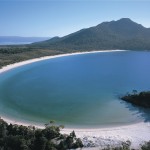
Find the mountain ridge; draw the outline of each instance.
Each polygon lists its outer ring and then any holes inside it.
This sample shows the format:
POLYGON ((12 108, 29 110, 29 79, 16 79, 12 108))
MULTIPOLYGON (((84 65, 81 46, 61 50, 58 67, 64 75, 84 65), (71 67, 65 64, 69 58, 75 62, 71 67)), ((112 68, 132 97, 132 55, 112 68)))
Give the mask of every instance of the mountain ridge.
POLYGON ((40 42, 32 44, 32 46, 36 46, 45 47, 56 50, 99 50, 104 49, 102 50, 115 49, 126 49, 135 50, 133 49, 141 50, 145 50, 150 49, 150 28, 147 28, 135 22, 128 18, 123 18, 116 21, 104 22, 103 22, 93 27, 88 28, 79 30, 79 31, 72 33, 63 37, 55 37, 49 40, 43 41, 45 42, 40 42))

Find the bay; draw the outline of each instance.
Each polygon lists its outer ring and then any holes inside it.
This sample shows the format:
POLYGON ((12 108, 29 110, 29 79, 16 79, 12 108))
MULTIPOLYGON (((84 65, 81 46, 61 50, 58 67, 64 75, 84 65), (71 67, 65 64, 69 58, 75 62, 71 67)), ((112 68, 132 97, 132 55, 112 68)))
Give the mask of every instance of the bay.
POLYGON ((21 120, 25 122, 39 124, 43 124, 49 122, 49 120, 55 120, 58 124, 62 124, 68 127, 84 127, 84 128, 122 125, 142 121, 146 121, 150 115, 149 110, 144 111, 131 105, 121 101, 119 98, 120 95, 123 95, 135 89, 138 91, 149 90, 150 88, 150 79, 149 81, 150 73, 150 53, 145 51, 144 52, 132 51, 122 51, 118 52, 109 52, 74 55, 65 57, 55 58, 34 63, 19 67, 0 74, 0 114, 3 116, 16 120, 16 121, 21 120))

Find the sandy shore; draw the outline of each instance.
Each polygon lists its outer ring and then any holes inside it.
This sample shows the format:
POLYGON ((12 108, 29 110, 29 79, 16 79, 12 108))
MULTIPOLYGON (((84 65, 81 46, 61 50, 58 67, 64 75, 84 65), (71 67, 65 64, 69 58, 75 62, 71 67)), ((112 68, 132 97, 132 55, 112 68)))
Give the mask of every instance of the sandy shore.
MULTIPOLYGON (((141 146, 139 145, 144 143, 144 141, 149 141, 150 139, 150 123, 146 123, 143 122, 130 125, 129 125, 117 127, 104 128, 96 129, 74 129, 75 132, 77 136, 77 137, 81 138, 82 142, 83 142, 84 146, 89 147, 89 146, 94 148, 91 149, 95 150, 94 149, 106 148, 108 144, 109 145, 112 147, 119 146, 123 143, 121 142, 131 141, 131 147, 135 149, 137 149, 141 146)), ((64 133, 70 133, 73 129, 65 129, 61 132, 64 133)))
POLYGON ((54 58, 62 57, 74 55, 85 54, 92 53, 107 52, 114 52, 123 51, 127 51, 125 50, 105 50, 103 51, 102 49, 101 51, 97 51, 87 52, 79 52, 75 53, 63 54, 51 56, 47 56, 33 59, 28 60, 20 62, 19 62, 12 64, 2 67, 2 69, 0 69, 0 74, 9 70, 12 69, 22 66, 28 64, 41 61, 54 58))
MULTIPOLYGON (((142 122, 140 123, 135 123, 137 124, 123 126, 117 127, 103 128, 97 129, 64 129, 60 132, 65 133, 69 133, 73 130, 76 132, 77 137, 81 138, 85 147, 95 147, 97 148, 92 148, 93 150, 96 149, 100 149, 106 147, 107 145, 114 146, 119 146, 121 143, 126 141, 129 140, 132 142, 132 148, 136 148, 135 149, 139 148, 139 145, 143 143, 145 141, 149 141, 150 139, 150 123, 146 123, 142 122)), ((73 55, 84 54, 90 53, 105 52, 110 52, 123 51, 121 50, 109 50, 105 51, 97 51, 89 52, 75 53, 58 55, 52 56, 48 56, 34 59, 21 62, 13 64, 6 66, 1 69, 0 70, 0 74, 14 68, 18 67, 35 62, 36 62, 48 59, 73 55)), ((13 120, 6 118, 2 116, 3 119, 9 123, 18 124, 28 126, 31 125, 26 123, 19 121, 21 122, 17 122, 13 120)), ((42 126, 34 125, 39 128, 43 128, 42 126)))

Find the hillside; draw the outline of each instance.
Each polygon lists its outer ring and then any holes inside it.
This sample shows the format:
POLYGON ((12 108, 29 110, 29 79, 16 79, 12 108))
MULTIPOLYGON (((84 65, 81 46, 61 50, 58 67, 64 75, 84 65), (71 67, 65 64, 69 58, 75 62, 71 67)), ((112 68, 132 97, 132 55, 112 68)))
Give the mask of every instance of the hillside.
POLYGON ((81 30, 63 37, 55 37, 49 40, 47 40, 43 42, 38 42, 31 45, 34 47, 39 47, 52 49, 61 50, 86 50, 117 49, 138 50, 149 50, 150 48, 150 28, 146 28, 140 24, 136 23, 131 20, 127 18, 124 18, 117 21, 104 22, 96 26, 81 30))

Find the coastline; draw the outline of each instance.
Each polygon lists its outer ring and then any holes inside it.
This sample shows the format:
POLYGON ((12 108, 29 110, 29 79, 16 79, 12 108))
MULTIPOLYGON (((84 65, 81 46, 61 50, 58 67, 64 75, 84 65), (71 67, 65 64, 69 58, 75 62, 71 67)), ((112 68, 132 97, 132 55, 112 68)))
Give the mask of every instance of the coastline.
POLYGON ((126 50, 102 50, 98 51, 94 51, 80 52, 71 53, 61 54, 51 56, 47 56, 36 58, 23 61, 12 64, 6 65, 8 66, 3 66, 0 70, 0 74, 9 70, 25 65, 41 61, 55 58, 70 56, 74 55, 87 54, 93 53, 108 52, 113 52, 124 51, 128 51, 126 50))
MULTIPOLYGON (((141 123, 136 123, 134 124, 121 126, 104 128, 94 129, 64 129, 60 131, 63 133, 68 133, 68 134, 74 130, 77 136, 77 137, 81 138, 82 141, 84 145, 85 146, 89 147, 104 148, 109 145, 112 146, 117 146, 121 145, 122 142, 126 142, 127 140, 131 141, 132 144, 131 147, 136 149, 139 148, 140 144, 141 144, 145 141, 149 141, 150 139, 150 124, 149 122, 145 123, 146 122, 139 122, 141 123)), ((0 74, 2 73, 10 70, 24 65, 49 59, 61 57, 68 56, 83 54, 93 53, 106 52, 111 52, 126 51, 124 50, 107 50, 105 51, 99 51, 85 52, 81 52, 65 54, 51 56, 47 56, 33 59, 20 62, 2 67, 2 69, 0 69, 0 74)), ((2 116, 1 118, 5 121, 9 123, 27 126, 29 126, 30 124, 23 122, 20 121, 20 122, 6 118, 2 116)), ((38 128, 44 128, 44 126, 33 125, 31 124, 33 126, 37 127, 38 128)))
MULTIPOLYGON (((145 141, 149 141, 150 139, 150 123, 148 122, 139 122, 141 123, 136 123, 134 124, 117 127, 112 127, 95 129, 64 129, 60 132, 63 133, 69 133, 73 130, 74 130, 77 136, 77 137, 81 138, 82 142, 83 142, 84 146, 89 147, 95 147, 95 149, 105 148, 109 145, 110 147, 121 146, 122 142, 125 142, 130 141, 131 143, 131 148, 136 149, 140 148, 141 143, 142 144, 144 144, 145 141)), ((92 150, 94 150, 93 148, 92 150)))

